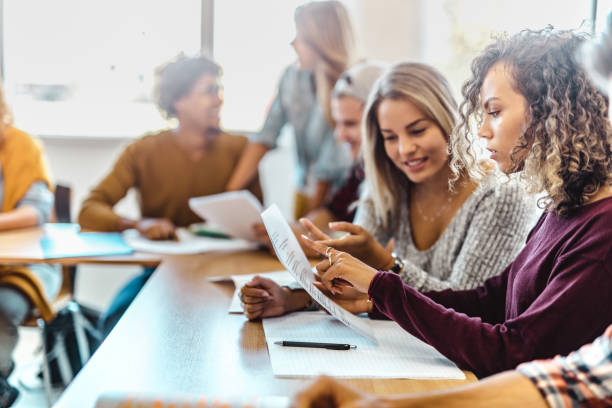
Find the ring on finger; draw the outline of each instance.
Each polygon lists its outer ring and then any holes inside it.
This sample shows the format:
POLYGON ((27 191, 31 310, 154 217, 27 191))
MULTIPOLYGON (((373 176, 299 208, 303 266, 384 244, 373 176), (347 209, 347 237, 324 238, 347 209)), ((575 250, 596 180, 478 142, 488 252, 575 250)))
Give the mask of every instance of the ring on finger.
POLYGON ((328 258, 329 264, 331 267, 332 265, 332 252, 331 254, 332 247, 328 247, 325 253, 328 258))

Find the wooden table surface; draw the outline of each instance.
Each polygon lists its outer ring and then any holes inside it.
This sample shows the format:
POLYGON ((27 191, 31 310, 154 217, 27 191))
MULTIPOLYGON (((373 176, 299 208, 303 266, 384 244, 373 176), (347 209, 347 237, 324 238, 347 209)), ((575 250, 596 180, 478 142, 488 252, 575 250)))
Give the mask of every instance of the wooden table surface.
POLYGON ((122 264, 126 265, 134 264, 146 266, 158 266, 161 262, 162 256, 158 254, 152 254, 137 252, 127 255, 119 255, 46 259, 43 257, 43 253, 40 241, 44 234, 44 227, 37 227, 0 232, 0 264, 7 265, 21 264, 44 263, 58 264, 67 266, 71 266, 88 263, 93 264, 122 264))
MULTIPOLYGON (((204 255, 167 258, 154 274, 106 340, 57 402, 56 407, 92 407, 97 397, 104 391, 180 393, 211 395, 291 395, 306 382, 302 379, 274 378, 261 322, 250 322, 242 315, 230 315, 227 311, 234 288, 232 283, 211 283, 206 278, 213 276, 263 272, 283 269, 279 262, 265 252, 243 252, 232 254, 209 253, 204 255)), ((473 374, 466 372, 467 380, 392 380, 356 379, 348 381, 362 390, 377 393, 391 393, 412 392, 452 387, 477 380, 473 374)))

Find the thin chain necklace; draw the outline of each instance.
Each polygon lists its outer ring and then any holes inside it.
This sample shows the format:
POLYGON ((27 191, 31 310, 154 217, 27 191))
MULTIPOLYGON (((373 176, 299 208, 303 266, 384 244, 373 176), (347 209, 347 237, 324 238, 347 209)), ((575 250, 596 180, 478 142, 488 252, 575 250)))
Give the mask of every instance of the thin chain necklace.
POLYGON ((448 207, 452 201, 453 196, 449 196, 446 203, 441 207, 438 210, 433 216, 429 216, 425 215, 418 201, 415 202, 416 207, 419 214, 422 218, 423 220, 427 222, 432 223, 438 219, 448 207))

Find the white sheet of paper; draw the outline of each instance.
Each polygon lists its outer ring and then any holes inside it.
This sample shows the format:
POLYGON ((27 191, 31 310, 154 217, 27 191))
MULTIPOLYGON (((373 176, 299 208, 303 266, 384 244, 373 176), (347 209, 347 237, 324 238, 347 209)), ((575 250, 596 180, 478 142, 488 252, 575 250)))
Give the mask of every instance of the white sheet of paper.
POLYGON ((338 305, 320 291, 313 283, 315 280, 311 267, 294 234, 277 206, 274 204, 265 211, 261 215, 269 236, 273 244, 277 257, 281 262, 315 301, 332 315, 343 323, 364 336, 376 342, 377 340, 372 334, 366 321, 354 315, 338 305))
POLYGON ((295 282, 294 278, 288 271, 280 271, 268 272, 255 274, 237 275, 232 275, 231 279, 234 283, 236 288, 232 298, 232 301, 228 310, 229 313, 235 313, 242 314, 244 311, 239 296, 240 291, 243 286, 254 277, 258 275, 272 280, 281 286, 295 282))
POLYGON ((378 345, 360 336, 332 317, 323 312, 297 312, 285 316, 263 319, 263 325, 274 375, 281 377, 307 377, 324 374, 336 377, 358 378, 362 377, 377 378, 446 379, 464 379, 465 375, 458 367, 432 347, 412 336, 393 321, 362 319, 377 339, 378 345), (284 340, 325 342, 357 345, 357 349, 343 351, 314 348, 286 347, 274 344, 274 342, 284 340))
POLYGON ((255 241, 255 234, 252 228, 253 225, 261 222, 260 214, 262 210, 261 205, 255 196, 247 190, 242 190, 194 198, 189 199, 189 206, 196 214, 206 220, 206 224, 211 227, 235 238, 243 239, 249 241, 255 241))
POLYGON ((183 255, 209 252, 216 251, 226 251, 230 252, 256 249, 257 244, 239 239, 223 239, 199 236, 197 236, 182 227, 177 230, 178 241, 155 241, 147 239, 139 234, 138 230, 127 230, 123 232, 123 236, 127 244, 137 251, 150 253, 183 255))

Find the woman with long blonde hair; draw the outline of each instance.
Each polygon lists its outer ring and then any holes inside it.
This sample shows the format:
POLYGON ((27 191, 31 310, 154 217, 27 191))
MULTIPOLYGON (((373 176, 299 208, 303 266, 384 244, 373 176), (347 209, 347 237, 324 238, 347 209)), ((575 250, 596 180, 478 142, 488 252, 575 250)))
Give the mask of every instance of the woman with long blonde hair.
MULTIPOLYGON (((357 211, 354 224, 343 222, 331 222, 331 230, 349 233, 340 239, 331 239, 306 219, 301 221, 322 244, 350 254, 375 269, 393 271, 404 282, 421 291, 440 289, 471 289, 483 283, 487 278, 501 272, 521 249, 531 223, 534 206, 529 203, 520 186, 512 182, 503 183, 498 180, 499 174, 488 165, 488 175, 482 181, 471 179, 467 168, 456 166, 457 176, 451 168, 451 160, 457 153, 454 145, 449 146, 457 115, 457 106, 447 80, 433 67, 417 63, 404 63, 393 66, 379 78, 370 94, 365 110, 365 133, 363 141, 367 192, 357 211), (384 245, 394 239, 394 253, 384 245)), ((264 289, 243 290, 248 317, 270 316, 305 306, 308 298, 293 290, 290 297, 269 295, 264 289), (249 313, 257 309, 261 314, 249 313)), ((367 295, 352 294, 334 299, 351 311, 360 312, 369 305, 367 295)))
POLYGON ((321 206, 333 186, 343 181, 351 165, 350 153, 337 144, 333 136, 333 123, 330 110, 331 91, 340 75, 349 67, 354 59, 354 40, 350 19, 344 6, 339 1, 313 1, 298 7, 295 12, 296 37, 291 43, 298 57, 297 63, 288 67, 281 78, 276 96, 269 111, 262 130, 251 138, 250 143, 226 188, 228 190, 238 190, 244 188, 256 175, 258 164, 265 153, 274 147, 284 125, 291 124, 295 136, 297 167, 297 193, 294 211, 297 217, 303 215, 310 210, 321 206))

